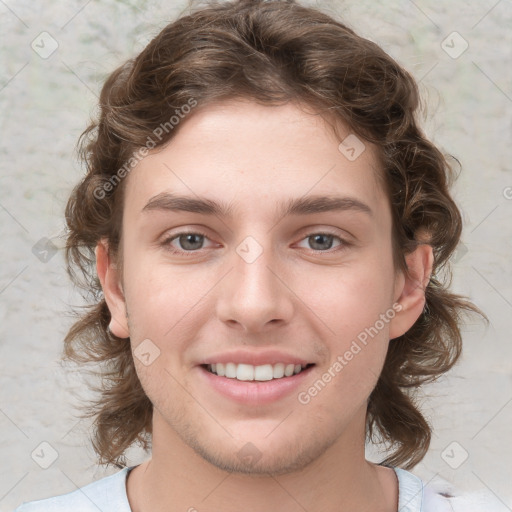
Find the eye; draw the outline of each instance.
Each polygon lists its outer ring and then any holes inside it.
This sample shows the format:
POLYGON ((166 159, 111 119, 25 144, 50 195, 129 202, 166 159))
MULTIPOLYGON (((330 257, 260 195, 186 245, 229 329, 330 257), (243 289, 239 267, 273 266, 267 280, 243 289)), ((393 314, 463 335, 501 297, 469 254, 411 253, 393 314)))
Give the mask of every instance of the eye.
POLYGON ((173 235, 165 239, 162 243, 162 245, 168 248, 172 253, 191 253, 196 252, 201 249, 205 239, 208 237, 202 233, 196 232, 181 232, 173 235), (181 247, 176 247, 177 244, 181 247))
MULTIPOLYGON (((209 240, 205 234, 198 232, 182 232, 176 233, 164 239, 162 245, 171 252, 177 254, 193 255, 203 249, 204 240, 209 240)), ((334 252, 344 249, 351 244, 338 236, 330 233, 319 232, 307 235, 303 240, 309 241, 309 249, 315 252, 334 252), (333 246, 333 239, 338 239, 341 243, 333 251, 329 251, 333 246)))
POLYGON ((316 252, 325 252, 332 248, 333 244, 333 239, 338 239, 341 243, 336 250, 340 250, 349 245, 347 242, 338 236, 330 233, 313 233, 302 239, 308 241, 309 248, 310 248, 316 252))

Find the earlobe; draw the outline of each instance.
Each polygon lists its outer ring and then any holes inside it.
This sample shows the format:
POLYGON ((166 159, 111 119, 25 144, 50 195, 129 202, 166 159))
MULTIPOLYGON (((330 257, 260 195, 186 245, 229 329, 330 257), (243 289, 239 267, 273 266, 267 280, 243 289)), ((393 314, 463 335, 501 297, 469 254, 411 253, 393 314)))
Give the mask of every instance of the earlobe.
POLYGON ((110 331, 116 336, 120 338, 129 338, 129 330, 127 320, 125 299, 118 270, 109 253, 107 240, 100 240, 95 249, 97 274, 101 284, 106 302, 111 315, 111 321, 109 327, 110 331))
POLYGON ((399 295, 395 302, 400 303, 400 310, 391 321, 389 335, 390 339, 396 338, 404 334, 411 328, 422 313, 425 305, 425 291, 431 276, 433 264, 433 251, 431 246, 427 244, 421 244, 411 253, 405 257, 409 274, 403 273, 400 274, 400 279, 396 279, 398 284, 395 290, 395 297, 399 295))

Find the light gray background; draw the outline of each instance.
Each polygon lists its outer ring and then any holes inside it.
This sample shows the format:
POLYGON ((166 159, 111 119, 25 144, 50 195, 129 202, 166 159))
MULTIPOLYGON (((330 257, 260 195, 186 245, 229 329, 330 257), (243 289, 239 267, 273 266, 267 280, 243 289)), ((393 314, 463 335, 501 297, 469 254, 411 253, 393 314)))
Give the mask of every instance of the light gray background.
MULTIPOLYGON (((44 236, 62 248, 63 209, 69 192, 82 173, 74 155, 74 144, 94 111, 101 82, 114 67, 137 52, 186 6, 186 2, 116 1, 56 1, 0 0, 0 104, 1 108, 0 165, 0 457, 0 511, 8 511, 23 502, 68 492, 117 470, 98 467, 87 438, 87 424, 74 417, 75 392, 85 393, 79 377, 64 371, 57 365, 64 335, 72 322, 67 305, 81 303, 65 274, 62 249, 45 264, 34 255, 31 248, 44 236), (41 46, 42 31, 47 31, 58 43, 57 51, 44 60, 31 47, 32 40, 41 46), (52 450, 41 442, 48 442, 59 456, 48 469, 42 469, 31 456, 34 450, 49 462, 52 450)), ((512 0, 492 0, 439 2, 431 0, 375 2, 368 0, 319 2, 324 9, 344 19, 361 34, 380 44, 419 80, 426 104, 425 131, 444 151, 457 156, 464 168, 453 192, 464 214, 463 242, 455 266, 454 289, 471 297, 488 315, 492 324, 486 329, 483 324, 472 320, 464 330, 465 352, 462 361, 450 375, 424 391, 421 403, 435 430, 430 452, 413 472, 427 481, 443 477, 462 490, 490 489, 502 502, 504 510, 512 510, 512 489, 510 476, 512 407, 512 345, 510 334, 512 311, 512 171, 512 37, 512 0), (440 44, 455 30, 470 46, 456 59, 448 55, 440 44)), ((130 463, 135 464, 147 458, 138 450, 130 451, 130 463)), ((464 42, 453 36, 446 41, 456 53, 464 42)))

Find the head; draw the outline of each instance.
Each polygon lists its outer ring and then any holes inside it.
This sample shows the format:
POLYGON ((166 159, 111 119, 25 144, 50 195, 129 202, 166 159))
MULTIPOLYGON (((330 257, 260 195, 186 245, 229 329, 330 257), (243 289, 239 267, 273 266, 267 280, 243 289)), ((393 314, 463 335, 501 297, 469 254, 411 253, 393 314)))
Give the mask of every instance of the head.
POLYGON ((67 250, 69 272, 77 284, 91 292, 91 309, 76 322, 65 339, 65 357, 79 362, 94 361, 104 364, 98 395, 85 414, 95 418, 93 444, 101 463, 124 465, 124 453, 134 442, 149 448, 154 420, 167 427, 207 460, 230 471, 280 473, 305 466, 337 441, 344 431, 361 429, 368 439, 388 443, 390 455, 382 462, 411 468, 425 456, 432 430, 414 401, 414 390, 449 370, 461 354, 460 312, 479 310, 467 300, 450 292, 448 263, 461 235, 461 215, 450 195, 451 168, 442 153, 425 137, 417 123, 418 91, 413 78, 376 45, 321 12, 288 1, 237 1, 209 5, 170 24, 137 56, 110 74, 101 91, 99 117, 83 134, 80 148, 88 170, 69 198, 66 214, 69 231, 67 250), (203 384, 205 366, 225 352, 275 350, 310 364, 301 392, 270 405, 239 408, 203 384), (250 442, 260 450, 261 460, 248 466, 236 451, 250 442), (207 200, 204 205, 192 204, 176 197, 207 200), (337 209, 325 197, 344 197, 337 209), (150 364, 137 356, 142 349, 149 353, 150 364), (215 419, 205 412, 204 404, 211 404, 215 419))

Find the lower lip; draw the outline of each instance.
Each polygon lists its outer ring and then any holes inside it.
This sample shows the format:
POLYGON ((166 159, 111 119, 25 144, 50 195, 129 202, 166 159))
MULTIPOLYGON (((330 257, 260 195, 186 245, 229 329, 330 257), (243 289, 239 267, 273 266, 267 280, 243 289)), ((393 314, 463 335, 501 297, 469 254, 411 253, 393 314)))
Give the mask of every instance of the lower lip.
POLYGON ((262 405, 274 402, 288 395, 298 388, 309 374, 313 367, 311 366, 292 376, 268 381, 242 381, 232 378, 222 377, 210 372, 203 367, 199 366, 200 373, 205 377, 208 386, 214 389, 223 395, 238 403, 252 405, 262 405))

